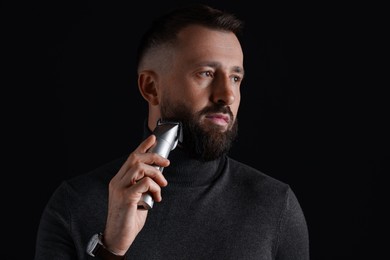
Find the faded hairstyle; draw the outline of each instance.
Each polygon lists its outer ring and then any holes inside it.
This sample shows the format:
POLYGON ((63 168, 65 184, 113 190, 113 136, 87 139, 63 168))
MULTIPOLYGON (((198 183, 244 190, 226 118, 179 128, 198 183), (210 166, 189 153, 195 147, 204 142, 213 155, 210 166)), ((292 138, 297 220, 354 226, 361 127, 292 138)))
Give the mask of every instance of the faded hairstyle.
POLYGON ((173 43, 178 33, 184 28, 190 25, 201 25, 213 29, 232 32, 239 38, 242 33, 244 22, 231 13, 213 8, 207 5, 201 4, 193 4, 188 6, 176 9, 168 13, 153 21, 150 28, 145 33, 141 39, 137 52, 136 65, 138 69, 141 62, 145 55, 151 50, 168 43, 173 43))

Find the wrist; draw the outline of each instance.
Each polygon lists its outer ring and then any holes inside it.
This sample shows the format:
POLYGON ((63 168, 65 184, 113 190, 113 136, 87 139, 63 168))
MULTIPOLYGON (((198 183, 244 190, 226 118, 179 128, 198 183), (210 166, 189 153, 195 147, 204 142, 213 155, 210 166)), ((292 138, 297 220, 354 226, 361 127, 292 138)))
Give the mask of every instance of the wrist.
POLYGON ((125 255, 119 255, 106 248, 104 244, 104 238, 102 233, 97 234, 93 235, 88 244, 87 249, 87 253, 90 255, 99 259, 106 260, 121 260, 125 259, 125 255))

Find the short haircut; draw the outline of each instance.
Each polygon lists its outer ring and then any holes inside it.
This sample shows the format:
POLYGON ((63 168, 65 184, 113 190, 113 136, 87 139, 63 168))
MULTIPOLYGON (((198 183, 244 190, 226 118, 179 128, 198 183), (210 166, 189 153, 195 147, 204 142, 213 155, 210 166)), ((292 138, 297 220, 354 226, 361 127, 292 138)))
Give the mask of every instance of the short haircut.
POLYGON ((153 21, 150 28, 145 33, 141 39, 137 52, 136 63, 137 69, 140 65, 140 63, 148 51, 161 45, 174 42, 178 33, 184 28, 191 25, 200 25, 209 28, 224 31, 229 31, 234 33, 239 38, 241 35, 243 30, 244 22, 236 17, 234 14, 224 11, 202 4, 194 4, 176 9, 168 13, 153 21))

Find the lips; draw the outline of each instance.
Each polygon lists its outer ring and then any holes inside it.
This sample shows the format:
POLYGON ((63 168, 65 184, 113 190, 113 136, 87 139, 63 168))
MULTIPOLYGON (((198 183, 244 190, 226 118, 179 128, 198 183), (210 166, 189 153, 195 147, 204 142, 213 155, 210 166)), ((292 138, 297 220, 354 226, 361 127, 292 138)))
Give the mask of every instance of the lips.
POLYGON ((226 114, 220 113, 213 113, 211 114, 207 114, 205 117, 205 118, 210 120, 217 124, 224 125, 224 124, 228 124, 230 120, 230 116, 226 114))

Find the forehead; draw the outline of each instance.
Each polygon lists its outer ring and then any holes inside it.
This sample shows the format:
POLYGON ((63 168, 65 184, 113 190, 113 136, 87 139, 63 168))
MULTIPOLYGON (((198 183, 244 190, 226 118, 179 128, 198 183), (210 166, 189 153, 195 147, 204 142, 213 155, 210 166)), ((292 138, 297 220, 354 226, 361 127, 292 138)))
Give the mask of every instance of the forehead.
POLYGON ((238 62, 242 63, 243 55, 240 43, 238 39, 234 33, 228 31, 224 31, 206 28, 207 27, 196 25, 192 25, 185 28, 179 32, 177 39, 176 47, 180 56, 180 53, 189 57, 195 58, 201 56, 206 56, 209 58, 216 57, 223 55, 224 57, 232 59, 238 62))

